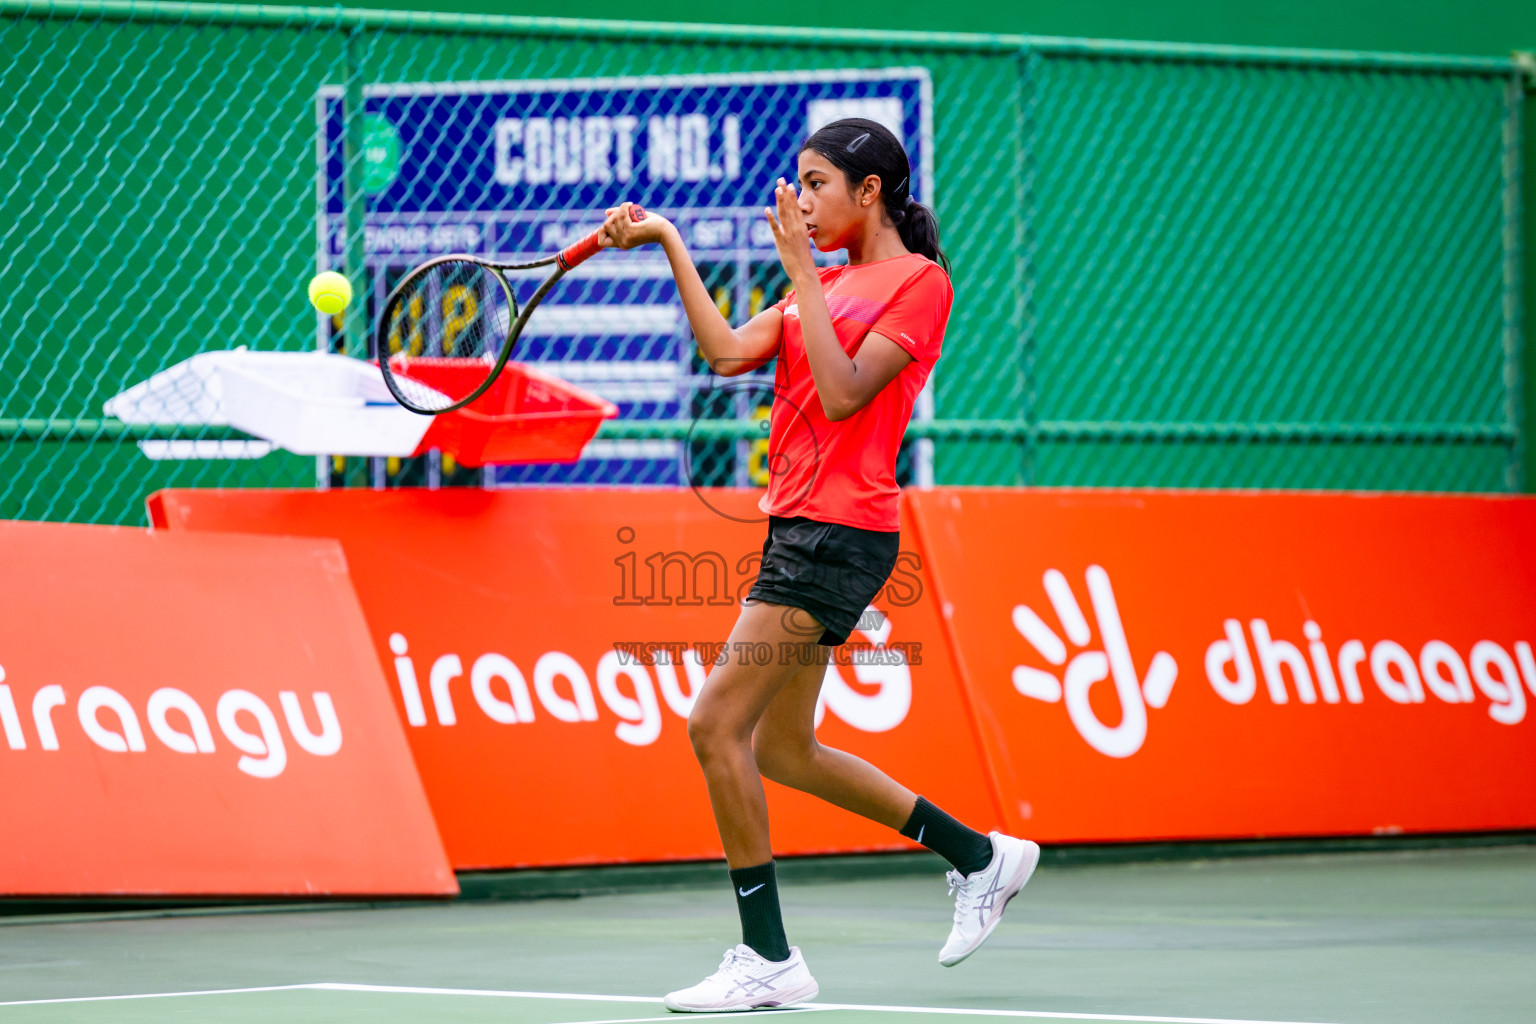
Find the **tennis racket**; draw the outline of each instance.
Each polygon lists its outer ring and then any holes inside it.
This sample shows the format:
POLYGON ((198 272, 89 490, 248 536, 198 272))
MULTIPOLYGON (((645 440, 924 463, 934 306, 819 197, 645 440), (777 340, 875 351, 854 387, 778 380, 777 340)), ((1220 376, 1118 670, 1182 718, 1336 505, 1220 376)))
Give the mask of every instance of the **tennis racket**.
MULTIPOLYGON (((429 260, 408 272, 387 295, 375 331, 375 351, 386 387, 402 407, 423 415, 437 415, 468 406, 487 391, 504 368, 533 310, 565 274, 600 251, 600 228, 556 254, 527 263, 498 263, 467 254, 451 254, 429 260), (550 267, 554 269, 520 310, 507 273, 550 267), (451 359, 452 373, 421 373, 432 380, 430 385, 411 376, 412 361, 441 365, 451 359)), ((631 206, 631 220, 642 221, 646 213, 638 206, 631 206)))

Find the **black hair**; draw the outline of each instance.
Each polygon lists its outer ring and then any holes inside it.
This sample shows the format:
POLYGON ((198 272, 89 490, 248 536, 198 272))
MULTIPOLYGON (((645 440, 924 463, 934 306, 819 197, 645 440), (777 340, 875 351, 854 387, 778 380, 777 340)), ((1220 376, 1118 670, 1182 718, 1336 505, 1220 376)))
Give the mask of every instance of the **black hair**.
POLYGON ((832 121, 809 136, 800 151, 812 150, 829 160, 844 173, 853 188, 872 174, 880 178, 881 197, 886 212, 907 249, 938 262, 948 274, 951 266, 940 245, 939 226, 935 212, 911 196, 912 172, 904 147, 888 128, 870 119, 855 117, 832 121))

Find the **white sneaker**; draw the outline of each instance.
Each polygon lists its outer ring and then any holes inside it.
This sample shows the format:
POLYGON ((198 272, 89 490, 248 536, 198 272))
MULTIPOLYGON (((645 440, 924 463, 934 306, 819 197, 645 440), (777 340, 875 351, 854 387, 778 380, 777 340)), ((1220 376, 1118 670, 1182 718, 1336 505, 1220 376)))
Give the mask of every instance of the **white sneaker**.
POLYGON ((939 955, 939 962, 945 966, 952 966, 964 960, 979 948, 997 926, 1009 901, 1014 898, 1029 880, 1039 861, 1040 847, 1033 842, 991 832, 989 836, 993 849, 993 858, 987 867, 967 877, 952 869, 947 875, 951 893, 956 897, 953 928, 939 955))
POLYGON ((820 989, 810 974, 798 947, 791 947, 789 960, 782 962, 767 961, 748 945, 740 944, 726 952, 718 970, 695 986, 668 994, 663 1001, 668 1010, 682 1012, 711 1012, 746 1011, 764 1007, 781 1007, 793 1005, 815 997, 820 989))

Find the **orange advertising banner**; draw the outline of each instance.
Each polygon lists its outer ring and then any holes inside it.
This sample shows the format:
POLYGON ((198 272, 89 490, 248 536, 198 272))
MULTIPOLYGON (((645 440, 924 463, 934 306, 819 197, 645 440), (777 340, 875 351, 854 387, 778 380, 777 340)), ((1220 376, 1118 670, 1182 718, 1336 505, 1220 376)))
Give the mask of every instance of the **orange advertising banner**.
MULTIPOLYGON (((458 869, 711 858, 722 855, 706 792, 686 734, 686 715, 737 616, 738 604, 755 577, 767 523, 748 490, 562 489, 537 490, 165 491, 150 499, 153 522, 171 530, 258 532, 339 538, 451 861, 458 869)), ((996 828, 1000 819, 942 631, 925 568, 906 542, 896 572, 826 679, 821 742, 861 755, 980 829, 996 828)), ((890 830, 801 794, 769 784, 774 846, 782 854, 908 849, 913 845, 890 830)), ((751 652, 765 663, 800 653, 764 649, 751 652)))
POLYGON ((0 845, 0 895, 125 894, 452 894, 458 891, 367 634, 342 551, 335 541, 153 533, 142 529, 0 521, 0 811, 6 834, 0 845))
POLYGON ((942 489, 907 494, 1011 830, 1046 841, 1079 841, 1529 829, 1536 818, 1536 499, 1511 497, 1139 491, 942 489))

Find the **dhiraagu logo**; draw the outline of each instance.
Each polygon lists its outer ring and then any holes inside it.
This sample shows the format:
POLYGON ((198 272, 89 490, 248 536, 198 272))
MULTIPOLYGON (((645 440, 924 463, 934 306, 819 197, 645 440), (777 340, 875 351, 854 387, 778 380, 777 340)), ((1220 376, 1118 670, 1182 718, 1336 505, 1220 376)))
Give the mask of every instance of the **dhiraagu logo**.
MULTIPOLYGON (((1527 718, 1527 691, 1536 699, 1536 651, 1529 640, 1479 638, 1460 648, 1440 638, 1421 636, 1406 644, 1388 637, 1347 639, 1330 650, 1320 623, 1308 617, 1289 638, 1251 610, 1245 621, 1234 616, 1221 619, 1222 635, 1203 646, 1205 676, 1216 696, 1234 708, 1249 705, 1262 693, 1272 705, 1350 706, 1367 703, 1368 679, 1388 702, 1405 707, 1468 704, 1485 697, 1488 716, 1501 725, 1516 726, 1527 718)), ((1091 564, 1083 575, 1094 627, 1068 578, 1056 568, 1045 571, 1042 582, 1050 609, 1049 617, 1022 603, 1011 608, 1013 628, 1050 668, 1015 664, 1010 679, 1019 695, 1046 703, 1063 703, 1074 727, 1089 746, 1107 757, 1126 758, 1140 751, 1147 737, 1149 712, 1165 708, 1179 673, 1173 654, 1157 650, 1147 661, 1132 655, 1108 572, 1091 564), (1111 685, 1119 706, 1117 725, 1105 724, 1090 701, 1090 689, 1098 684, 1111 685)), ((1117 719, 1106 693, 1099 703, 1112 722, 1117 719)))
POLYGON ((1080 650, 1068 662, 1069 648, 1053 628, 1027 604, 1015 605, 1011 616, 1015 629, 1051 666, 1066 666, 1062 675, 1021 664, 1012 671, 1013 686, 1022 695, 1046 702, 1065 702, 1070 719, 1083 739, 1098 752, 1114 758, 1130 757, 1140 749, 1147 735, 1147 706, 1160 710, 1166 703, 1177 677, 1177 665, 1170 653, 1159 651, 1152 656, 1144 681, 1139 678, 1123 629, 1118 605, 1106 570, 1094 564, 1086 570, 1085 581, 1103 649, 1088 649, 1093 633, 1070 583, 1058 569, 1047 570, 1042 581, 1054 614, 1072 647, 1080 650), (1122 710, 1119 724, 1110 727, 1099 719, 1088 698, 1091 686, 1111 678, 1122 710))
POLYGON ((401 140, 395 125, 382 115, 369 114, 364 117, 363 134, 363 188, 366 193, 377 194, 386 190, 397 179, 400 168, 401 140))

